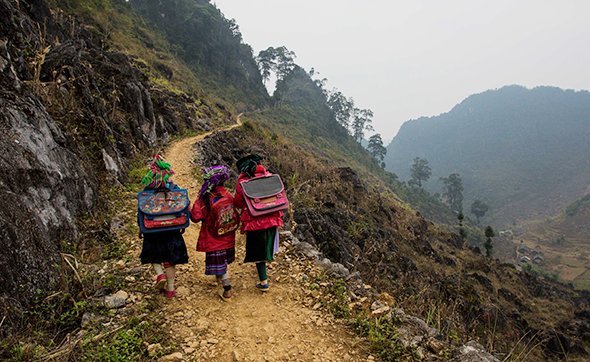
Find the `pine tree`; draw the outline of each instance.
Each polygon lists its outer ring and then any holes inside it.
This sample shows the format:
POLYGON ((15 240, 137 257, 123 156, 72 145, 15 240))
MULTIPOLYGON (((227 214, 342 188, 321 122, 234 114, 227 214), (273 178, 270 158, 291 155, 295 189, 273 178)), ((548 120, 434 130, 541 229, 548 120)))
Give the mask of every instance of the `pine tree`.
POLYGON ((451 209, 456 212, 462 212, 463 197, 462 193, 464 189, 462 183, 462 181, 459 174, 454 173, 445 178, 440 178, 444 185, 444 194, 451 209))
POLYGON ((487 257, 491 257, 493 249, 492 238, 496 235, 491 227, 492 226, 487 226, 485 230, 486 242, 484 243, 484 247, 486 250, 486 255, 487 257))
POLYGON ((380 134, 375 134, 369 138, 368 149, 371 156, 380 161, 380 165, 385 166, 383 161, 385 156, 388 150, 383 146, 383 142, 380 134))
POLYGON ((418 187, 422 187, 422 181, 426 181, 430 178, 431 174, 431 169, 428 164, 428 160, 416 157, 413 164, 411 168, 411 185, 417 185, 418 187))

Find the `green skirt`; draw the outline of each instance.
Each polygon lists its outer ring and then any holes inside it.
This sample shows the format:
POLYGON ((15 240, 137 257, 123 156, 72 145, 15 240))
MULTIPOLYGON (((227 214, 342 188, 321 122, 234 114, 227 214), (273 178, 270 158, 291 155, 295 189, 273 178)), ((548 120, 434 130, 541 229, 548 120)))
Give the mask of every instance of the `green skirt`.
POLYGON ((273 261, 275 252, 277 248, 275 241, 277 237, 277 227, 271 227, 271 228, 262 230, 246 232, 246 253, 244 262, 261 262, 266 261, 268 262, 273 261))

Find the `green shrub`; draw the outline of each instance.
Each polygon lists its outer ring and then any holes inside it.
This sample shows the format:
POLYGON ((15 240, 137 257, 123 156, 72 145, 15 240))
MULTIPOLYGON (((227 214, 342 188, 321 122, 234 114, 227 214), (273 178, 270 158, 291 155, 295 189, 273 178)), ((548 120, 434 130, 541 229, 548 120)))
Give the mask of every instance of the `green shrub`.
POLYGON ((402 359, 413 358, 415 354, 413 350, 402 345, 398 337, 395 325, 395 320, 386 317, 371 319, 357 316, 352 322, 354 329, 361 335, 369 339, 371 351, 379 356, 382 361, 398 361, 402 359))
POLYGON ((127 324, 126 328, 119 331, 111 338, 107 339, 95 344, 91 339, 84 343, 82 361, 105 361, 109 362, 122 361, 136 361, 145 359, 147 357, 144 345, 144 339, 157 332, 153 331, 149 323, 145 321, 140 323, 137 318, 131 318, 127 324))

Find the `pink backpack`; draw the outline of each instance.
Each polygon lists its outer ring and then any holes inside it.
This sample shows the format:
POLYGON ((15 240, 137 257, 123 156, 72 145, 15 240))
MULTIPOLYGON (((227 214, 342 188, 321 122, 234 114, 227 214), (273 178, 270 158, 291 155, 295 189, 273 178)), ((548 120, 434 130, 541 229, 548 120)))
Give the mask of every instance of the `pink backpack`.
POLYGON ((284 186, 279 175, 275 174, 256 177, 240 182, 242 187, 246 204, 251 215, 255 217, 287 209, 289 204, 284 186))

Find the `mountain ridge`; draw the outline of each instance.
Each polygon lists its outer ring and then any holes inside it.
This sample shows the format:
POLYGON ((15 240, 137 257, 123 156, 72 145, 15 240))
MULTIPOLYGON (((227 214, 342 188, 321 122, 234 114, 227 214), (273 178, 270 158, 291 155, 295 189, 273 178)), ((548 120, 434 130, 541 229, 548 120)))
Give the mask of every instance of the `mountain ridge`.
POLYGON ((462 175, 465 187, 465 211, 474 199, 480 198, 489 203, 491 208, 487 222, 503 225, 508 225, 517 220, 535 217, 551 216, 581 194, 590 182, 589 175, 580 171, 589 169, 586 155, 590 155, 590 147, 585 140, 590 134, 590 93, 586 91, 561 90, 555 87, 538 87, 530 89, 519 86, 509 86, 470 96, 447 112, 435 117, 423 117, 405 123, 388 147, 387 168, 407 180, 412 159, 419 156, 428 160, 433 172, 432 180, 427 187, 432 190, 439 190, 434 181, 455 171, 462 175), (564 174, 571 178, 562 185, 560 177, 564 174), (577 150, 573 161, 569 159, 571 149, 577 150), (537 201, 548 199, 549 208, 537 201), (526 189, 525 185, 539 185, 535 188, 526 189), (539 182, 541 175, 545 181, 539 182))

